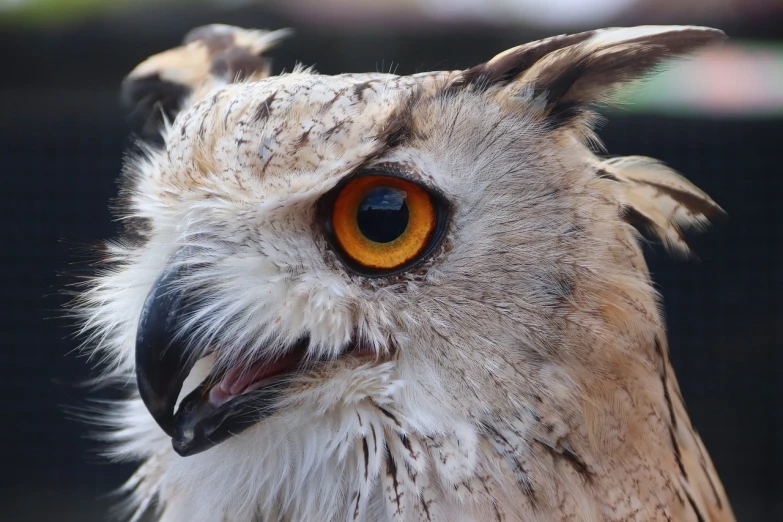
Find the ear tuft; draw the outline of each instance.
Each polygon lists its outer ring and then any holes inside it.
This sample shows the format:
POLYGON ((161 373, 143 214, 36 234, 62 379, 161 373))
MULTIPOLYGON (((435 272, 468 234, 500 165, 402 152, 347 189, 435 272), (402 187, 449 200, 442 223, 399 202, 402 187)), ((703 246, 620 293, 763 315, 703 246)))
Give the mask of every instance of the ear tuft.
POLYGON ((668 248, 686 255, 690 250, 681 232, 689 228, 700 229, 706 227, 710 220, 725 214, 722 208, 705 193, 675 171, 654 159, 640 156, 630 156, 605 160, 599 163, 596 175, 620 183, 620 201, 626 221, 646 228, 655 234, 668 248))
POLYGON ((461 72, 450 82, 449 89, 454 90, 466 87, 487 88, 493 85, 506 84, 524 72, 544 56, 557 50, 578 44, 592 37, 597 31, 590 31, 569 35, 560 35, 521 45, 507 50, 497 55, 487 62, 461 72))
POLYGON ((122 100, 131 110, 130 119, 142 128, 142 134, 153 135, 157 132, 162 117, 172 119, 183 107, 185 100, 195 101, 213 87, 221 83, 230 83, 247 79, 261 79, 269 76, 271 62, 261 54, 272 48, 291 33, 286 29, 274 31, 250 30, 226 25, 215 24, 192 29, 184 39, 183 45, 152 56, 135 67, 122 83, 122 100))
POLYGON ((512 97, 522 94, 528 97, 545 99, 545 114, 557 119, 564 116, 582 114, 579 108, 593 102, 602 101, 620 84, 639 78, 667 58, 692 52, 707 44, 725 39, 724 32, 715 29, 693 26, 641 26, 628 28, 611 28, 554 37, 513 48, 502 53, 485 63, 462 72, 453 79, 447 89, 474 88, 487 89, 498 88, 502 97, 512 97))
POLYGON ((619 85, 641 77, 667 58, 688 54, 712 42, 723 40, 725 36, 723 32, 711 28, 667 26, 644 26, 642 27, 598 30, 592 37, 578 45, 552 53, 537 63, 518 78, 519 82, 532 84, 536 92, 547 93, 547 104, 551 107, 558 103, 587 103, 604 100, 611 91, 619 85))

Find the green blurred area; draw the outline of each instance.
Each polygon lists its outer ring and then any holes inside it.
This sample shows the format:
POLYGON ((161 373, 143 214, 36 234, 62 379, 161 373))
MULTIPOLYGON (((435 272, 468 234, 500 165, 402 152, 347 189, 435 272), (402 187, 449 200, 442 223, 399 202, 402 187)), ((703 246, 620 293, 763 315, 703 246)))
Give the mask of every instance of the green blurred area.
POLYGON ((200 0, 0 0, 0 23, 18 26, 48 26, 83 21, 113 11, 129 8, 137 9, 147 4, 164 4, 189 3, 196 5, 206 3, 200 0))
POLYGON ((50 24, 64 21, 81 19, 130 2, 133 0, 0 0, 0 19, 6 23, 31 24, 50 24))

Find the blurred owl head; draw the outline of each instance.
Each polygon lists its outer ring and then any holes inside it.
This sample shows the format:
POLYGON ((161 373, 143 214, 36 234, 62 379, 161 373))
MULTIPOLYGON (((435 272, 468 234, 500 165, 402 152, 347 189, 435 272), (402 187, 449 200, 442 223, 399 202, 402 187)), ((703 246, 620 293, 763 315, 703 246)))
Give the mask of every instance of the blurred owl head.
POLYGON ((647 229, 676 251, 687 252, 680 230, 702 223, 721 210, 706 194, 660 163, 644 157, 598 158, 592 129, 593 106, 668 57, 690 52, 723 36, 719 31, 697 27, 645 27, 599 30, 547 39, 516 47, 468 70, 400 76, 373 73, 324 76, 303 68, 273 77, 262 54, 285 34, 208 25, 187 35, 184 45, 145 60, 125 80, 124 93, 142 119, 162 117, 162 146, 145 146, 126 162, 120 220, 127 224, 126 235, 108 245, 109 262, 79 301, 91 348, 103 357, 111 376, 135 383, 129 398, 108 413, 116 456, 146 461, 128 485, 142 511, 157 497, 162 520, 517 520, 537 511, 543 521, 559 504, 559 487, 591 488, 595 502, 583 510, 603 514, 600 498, 616 488, 606 453, 617 443, 612 430, 635 438, 634 447, 653 456, 670 435, 644 429, 630 407, 617 403, 620 391, 628 389, 638 407, 665 408, 658 366, 666 342, 635 226, 647 229))

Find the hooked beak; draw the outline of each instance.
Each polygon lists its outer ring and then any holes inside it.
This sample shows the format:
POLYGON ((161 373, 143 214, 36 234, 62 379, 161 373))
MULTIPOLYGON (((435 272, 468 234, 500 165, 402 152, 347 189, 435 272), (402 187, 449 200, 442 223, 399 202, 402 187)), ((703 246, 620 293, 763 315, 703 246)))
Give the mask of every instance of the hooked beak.
POLYGON ((186 356, 183 335, 175 336, 180 320, 191 311, 182 289, 177 284, 189 267, 185 262, 192 252, 190 248, 185 247, 176 252, 163 272, 155 282, 145 301, 137 329, 135 354, 137 383, 141 397, 150 413, 163 430, 171 437, 175 437, 174 409, 181 387, 196 361, 186 356))
POLYGON ((268 385, 219 405, 212 404, 208 398, 210 389, 219 379, 214 376, 207 377, 195 390, 182 400, 176 414, 175 407, 183 384, 196 362, 196 358, 186 350, 187 335, 180 326, 195 310, 194 299, 180 283, 183 277, 194 268, 188 262, 196 251, 191 247, 183 247, 172 256, 168 266, 155 282, 145 301, 137 329, 135 357, 137 383, 141 398, 154 419, 171 438, 174 449, 183 457, 204 451, 251 426, 274 412, 273 404, 282 391, 278 381, 272 381, 268 385))

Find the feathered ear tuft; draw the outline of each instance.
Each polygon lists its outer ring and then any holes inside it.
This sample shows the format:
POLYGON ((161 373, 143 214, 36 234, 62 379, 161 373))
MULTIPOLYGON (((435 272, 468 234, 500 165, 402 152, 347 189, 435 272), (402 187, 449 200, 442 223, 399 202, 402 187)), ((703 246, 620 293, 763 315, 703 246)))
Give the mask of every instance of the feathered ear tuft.
POLYGON ((705 45, 726 38, 722 31, 710 28, 693 26, 642 26, 629 28, 611 28, 554 37, 509 49, 485 63, 462 72, 451 81, 449 89, 470 87, 483 89, 502 87, 501 96, 511 97, 521 94, 546 101, 543 105, 547 116, 556 119, 574 114, 572 108, 603 100, 618 85, 640 77, 668 57, 687 54, 705 45))
POLYGON ((286 29, 273 31, 251 30, 226 25, 215 24, 192 29, 184 38, 183 45, 152 56, 135 67, 122 83, 122 100, 131 110, 130 119, 141 128, 143 134, 154 135, 159 129, 161 118, 173 119, 186 101, 194 102, 219 83, 230 83, 247 79, 261 79, 269 76, 271 61, 261 54, 274 47, 291 32, 286 29))
POLYGON ((705 228, 711 219, 725 214, 722 208, 705 193, 676 172, 654 159, 640 156, 630 156, 603 160, 598 166, 597 175, 620 184, 619 196, 624 219, 633 224, 643 226, 652 232, 671 250, 687 255, 690 251, 682 235, 682 231, 689 228, 705 228))

